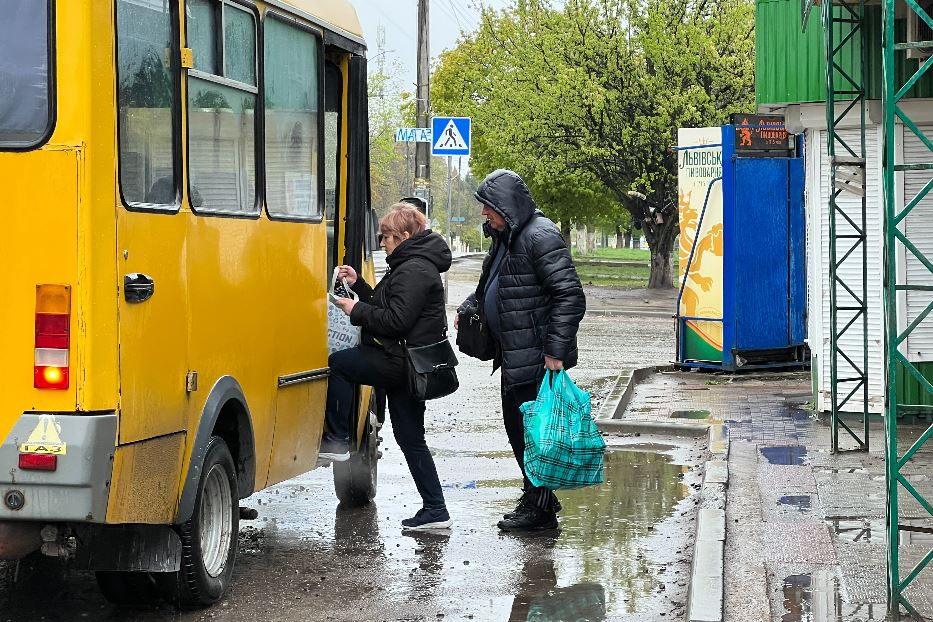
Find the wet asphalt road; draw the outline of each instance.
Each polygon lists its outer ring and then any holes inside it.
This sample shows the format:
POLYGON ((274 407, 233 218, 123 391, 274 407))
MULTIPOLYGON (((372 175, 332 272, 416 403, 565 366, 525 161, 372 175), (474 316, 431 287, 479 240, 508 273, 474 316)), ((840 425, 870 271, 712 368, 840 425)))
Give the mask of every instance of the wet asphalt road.
MULTIPOLYGON (((692 549, 700 448, 691 441, 680 444, 646 438, 606 438, 614 449, 607 457, 607 482, 599 487, 560 493, 563 508, 560 530, 527 536, 500 534, 494 525, 503 513, 512 509, 520 493, 520 475, 502 430, 497 375, 490 376, 490 365, 461 357, 459 392, 428 404, 428 442, 434 452, 455 527, 448 533, 415 536, 402 533, 399 522, 419 509, 421 503, 388 424, 383 430, 379 491, 375 504, 358 510, 338 507, 327 467, 258 493, 242 503, 259 511, 259 520, 241 523, 240 550, 234 582, 223 602, 208 610, 179 613, 167 607, 132 611, 112 607, 101 598, 91 575, 67 570, 51 559, 22 565, 14 587, 0 585, 0 621, 49 620, 405 620, 555 621, 560 620, 667 620, 683 618, 692 549)), ((666 362, 672 349, 671 319, 593 316, 584 321, 580 335, 580 365, 571 374, 580 386, 592 392, 596 409, 622 369, 666 362)), ((467 259, 456 262, 450 276, 451 308, 467 294, 478 276, 479 261, 467 259)))

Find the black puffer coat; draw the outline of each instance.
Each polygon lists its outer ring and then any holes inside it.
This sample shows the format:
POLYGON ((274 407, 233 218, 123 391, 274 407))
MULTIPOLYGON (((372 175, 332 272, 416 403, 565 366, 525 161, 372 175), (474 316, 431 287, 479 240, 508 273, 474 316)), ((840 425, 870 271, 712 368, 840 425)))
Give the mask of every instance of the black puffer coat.
POLYGON ((585 296, 569 251, 558 228, 538 210, 524 181, 512 171, 498 170, 488 175, 475 194, 477 200, 493 209, 504 218, 508 226, 504 232, 491 231, 493 242, 483 264, 483 270, 475 295, 480 310, 484 309, 483 296, 489 276, 490 265, 501 244, 508 244, 508 251, 499 268, 498 306, 500 321, 500 349, 494 361, 494 367, 502 366, 503 386, 509 387, 538 382, 544 375, 544 354, 563 361, 564 368, 573 367, 577 361, 577 331, 586 309, 585 296))
POLYGON ((447 271, 451 264, 451 251, 441 235, 428 231, 401 242, 387 258, 389 271, 373 290, 362 278, 358 278, 352 289, 361 297, 350 314, 351 323, 362 327, 361 344, 379 344, 392 354, 399 356, 405 355, 399 340, 405 339, 412 346, 429 345, 445 339, 447 328, 444 289, 440 274, 447 271))

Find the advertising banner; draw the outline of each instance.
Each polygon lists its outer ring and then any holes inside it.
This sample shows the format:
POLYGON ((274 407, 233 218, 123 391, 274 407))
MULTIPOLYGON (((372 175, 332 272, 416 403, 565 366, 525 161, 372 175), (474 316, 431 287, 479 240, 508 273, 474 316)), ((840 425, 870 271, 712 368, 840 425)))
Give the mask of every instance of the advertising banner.
POLYGON ((686 277, 678 315, 686 319, 681 325, 679 350, 685 360, 723 363, 723 250, 724 244, 723 221, 722 150, 722 129, 718 127, 705 128, 681 128, 678 132, 678 170, 680 231, 679 244, 679 272, 680 284, 686 277))

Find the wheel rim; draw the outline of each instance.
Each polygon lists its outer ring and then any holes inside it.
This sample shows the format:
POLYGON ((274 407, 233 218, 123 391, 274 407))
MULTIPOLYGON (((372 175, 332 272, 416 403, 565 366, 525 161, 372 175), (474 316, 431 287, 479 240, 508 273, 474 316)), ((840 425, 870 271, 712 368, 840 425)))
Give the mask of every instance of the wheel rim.
POLYGON ((231 511, 232 497, 230 485, 225 471, 221 465, 215 463, 209 471, 202 495, 200 514, 200 524, 199 529, 202 561, 206 571, 213 578, 219 577, 224 571, 232 537, 232 518, 231 511))

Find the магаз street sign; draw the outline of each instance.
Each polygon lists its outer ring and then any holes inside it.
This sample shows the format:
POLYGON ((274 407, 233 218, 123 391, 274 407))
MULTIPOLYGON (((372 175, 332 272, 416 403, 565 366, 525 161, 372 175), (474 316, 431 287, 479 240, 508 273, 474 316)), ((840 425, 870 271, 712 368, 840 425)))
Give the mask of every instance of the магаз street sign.
POLYGON ((398 128, 395 137, 395 142, 421 142, 432 143, 432 132, 431 128, 398 128))

